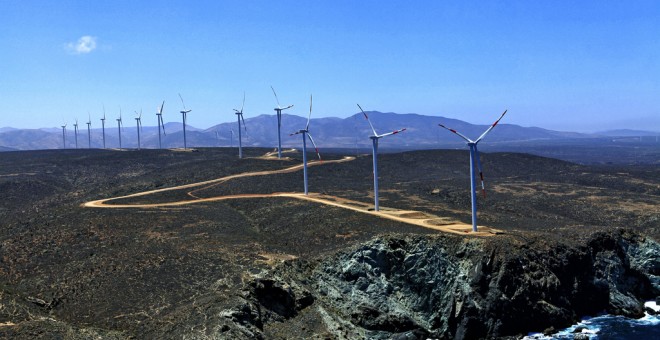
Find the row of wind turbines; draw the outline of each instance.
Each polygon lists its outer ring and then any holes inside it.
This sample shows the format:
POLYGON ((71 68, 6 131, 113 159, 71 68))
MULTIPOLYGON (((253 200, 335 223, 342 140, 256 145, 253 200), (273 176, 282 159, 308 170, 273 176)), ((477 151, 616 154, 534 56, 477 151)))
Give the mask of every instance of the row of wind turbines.
MULTIPOLYGON (((281 158, 281 129, 282 111, 286 110, 294 106, 290 105, 281 108, 276 92, 272 86, 271 87, 277 103, 275 110, 277 114, 278 140, 278 158, 281 158)), ((238 119, 238 132, 239 158, 243 158, 242 145, 242 138, 241 127, 247 132, 243 115, 243 111, 245 102, 245 92, 243 98, 243 103, 240 110, 234 109, 238 119)), ((159 150, 162 148, 162 136, 166 136, 164 120, 163 119, 163 110, 165 101, 163 101, 157 111, 158 139, 159 150)), ((181 110, 183 127, 183 137, 184 149, 187 149, 187 138, 186 134, 187 116, 192 110, 186 108, 185 103, 180 93, 179 95, 183 109, 181 110)), ((142 125, 141 121, 142 115, 142 110, 139 113, 135 110, 138 144, 138 150, 141 149, 140 133, 142 130, 142 125)), ((123 127, 123 120, 121 106, 119 112, 119 117, 116 119, 118 130, 119 149, 122 150, 122 144, 121 131, 123 127)), ((103 149, 106 149, 106 142, 105 125, 106 115, 105 108, 103 105, 103 118, 100 119, 102 124, 102 131, 103 149)), ((89 118, 87 123, 88 129, 88 148, 91 148, 91 115, 88 114, 89 118)), ((75 148, 78 149, 78 120, 76 119, 74 124, 75 148)), ((66 130, 67 124, 65 123, 61 126, 63 135, 62 140, 64 150, 66 147, 66 130)), ((233 129, 232 132, 231 130, 233 140, 233 129)))
MULTIPOLYGON (((459 132, 442 124, 437 125, 455 134, 464 140, 470 149, 470 187, 472 211, 472 231, 477 232, 477 205, 475 164, 479 172, 479 176, 481 180, 481 190, 485 199, 486 195, 486 188, 484 184, 484 177, 478 150, 477 146, 486 136, 502 119, 507 112, 506 109, 496 121, 487 128, 477 139, 473 140, 459 132)), ((395 135, 406 130, 405 128, 379 134, 366 113, 359 104, 357 104, 373 133, 370 137, 372 144, 373 169, 374 187, 374 211, 380 211, 378 192, 378 143, 380 139, 389 136, 395 135)), ((321 156, 312 136, 309 131, 309 125, 312 115, 312 97, 310 94, 309 99, 309 114, 305 128, 291 134, 292 135, 302 134, 303 149, 302 153, 303 157, 303 179, 305 196, 309 194, 307 170, 307 136, 314 147, 320 162, 321 156)), ((278 144, 278 157, 281 157, 281 144, 278 144)), ((279 138, 279 130, 281 119, 282 118, 278 117, 278 140, 279 138)))
MULTIPOLYGON (((163 137, 166 135, 164 122, 162 116, 165 101, 163 101, 158 109, 156 116, 157 116, 159 149, 162 148, 162 144, 161 129, 163 137)), ((187 149, 186 128, 187 114, 193 110, 187 109, 181 96, 179 93, 183 108, 180 112, 182 114, 183 128, 184 149, 187 149)), ((141 149, 141 140, 140 133, 142 130, 142 110, 139 113, 135 110, 136 118, 135 116, 137 131, 137 145, 138 150, 141 149)), ((119 117, 116 119, 117 123, 118 131, 119 149, 122 150, 122 139, 121 134, 123 126, 123 120, 121 106, 119 112, 119 117)), ((102 125, 102 133, 103 149, 106 149, 106 140, 105 127, 106 115, 105 108, 103 105, 103 116, 100 120, 102 125)), ((88 133, 88 148, 91 148, 91 115, 88 115, 87 127, 88 133)), ((74 128, 75 148, 78 149, 78 120, 76 119, 73 125, 74 128)), ((66 148, 66 129, 67 125, 66 123, 62 126, 63 148, 66 148)))
MULTIPOLYGON (((469 147, 470 165, 472 231, 477 232, 477 218, 476 171, 478 169, 481 183, 481 190, 485 198, 486 194, 482 168, 478 148, 479 143, 499 122, 507 112, 506 109, 495 122, 491 125, 474 141, 457 131, 442 124, 438 126, 455 134, 464 140, 469 147)), ((357 105, 359 109, 366 119, 373 134, 368 137, 372 140, 374 210, 379 212, 378 157, 379 139, 407 131, 403 128, 385 133, 379 134, 366 113, 358 103, 357 105)), ((307 122, 304 128, 290 134, 290 136, 302 135, 302 145, 304 194, 309 195, 307 160, 307 139, 311 142, 315 149, 318 159, 322 161, 318 148, 310 132, 310 124, 313 105, 313 98, 310 94, 310 104, 307 122)), ((278 142, 277 153, 278 159, 282 158, 281 132, 282 111, 292 108, 294 105, 281 106, 275 89, 270 86, 277 103, 276 111, 277 119, 278 142)), ((242 130, 247 131, 243 114, 245 102, 245 92, 244 94, 241 109, 233 109, 237 117, 238 131, 238 157, 243 159, 242 140, 242 130)), ((161 128, 163 135, 166 135, 164 122, 162 117, 164 104, 164 100, 158 109, 157 113, 159 145, 162 149, 161 128)), ((182 114, 183 128, 184 149, 187 149, 186 128, 187 115, 192 109, 187 109, 181 95, 179 94, 183 109, 179 112, 182 114)), ((140 136, 142 111, 136 113, 136 120, 138 144, 140 150, 140 136)), ((120 107, 120 113, 117 119, 119 139, 119 149, 123 148, 121 144, 122 112, 120 107)), ((102 119, 103 148, 106 148, 105 141, 105 123, 106 117, 104 108, 104 114, 102 119)), ((88 144, 91 149, 91 118, 87 121, 88 135, 88 144)), ((74 125, 76 149, 78 147, 78 120, 74 125)), ((62 126, 63 132, 63 142, 66 147, 66 124, 62 126)))
MULTIPOLYGON (((457 131, 442 124, 437 124, 441 127, 455 134, 465 140, 470 150, 471 207, 472 219, 472 228, 473 232, 477 232, 477 205, 476 184, 475 174, 478 168, 481 182, 481 189, 485 199, 486 194, 482 167, 477 146, 480 141, 497 125, 507 112, 506 109, 496 121, 492 124, 475 140, 469 138, 457 131)), ((374 135, 368 136, 372 141, 374 204, 374 210, 379 212, 378 159, 379 139, 406 131, 406 128, 400 129, 385 133, 379 134, 374 127, 367 114, 358 103, 357 105, 367 121, 374 135)), ((307 160, 307 138, 311 142, 314 147, 319 160, 322 161, 318 148, 309 130, 313 105, 313 98, 310 94, 310 104, 308 118, 304 129, 301 129, 289 135, 302 135, 303 176, 304 194, 308 196, 309 190, 308 183, 307 160)), ((278 139, 278 158, 281 158, 281 112, 294 106, 291 105, 281 108, 276 92, 271 85, 271 88, 276 99, 278 106, 274 109, 277 113, 278 139)), ((243 103, 240 110, 234 109, 237 116, 239 135, 239 158, 242 158, 241 131, 241 122, 245 129, 245 123, 243 117, 243 111, 245 100, 244 94, 243 103)))

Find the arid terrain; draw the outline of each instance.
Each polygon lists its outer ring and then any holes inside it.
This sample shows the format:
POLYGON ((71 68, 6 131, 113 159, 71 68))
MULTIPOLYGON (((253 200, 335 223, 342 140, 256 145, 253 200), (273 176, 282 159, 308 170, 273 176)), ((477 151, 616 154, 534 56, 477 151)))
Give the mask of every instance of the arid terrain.
MULTIPOLYGON (((660 168, 655 165, 613 165, 587 166, 518 153, 482 153, 487 196, 479 198, 479 224, 485 232, 475 235, 460 227, 451 233, 370 212, 368 208, 373 204, 371 154, 345 160, 342 153, 324 155, 326 162, 309 167, 309 186, 313 196, 339 205, 301 199, 302 168, 281 171, 301 164, 301 154, 294 150, 281 160, 262 156, 273 150, 246 148, 246 159, 238 160, 235 148, 206 148, 191 152, 164 150, 119 151, 113 150, 72 150, 0 152, 0 336, 26 338, 319 338, 390 337, 394 335, 448 337, 510 336, 541 327, 566 324, 583 313, 602 310, 629 315, 639 314, 633 301, 658 295, 659 284, 643 275, 660 275, 660 255, 652 253, 660 239, 660 168), (601 263, 642 253, 651 248, 650 268, 621 260, 622 272, 615 275, 601 263), (493 308, 489 314, 473 314, 471 292, 482 290, 483 301, 493 308), (510 325, 516 308, 531 315, 528 324, 510 325), (84 203, 180 186, 186 187, 105 201, 102 207, 84 203), (447 280, 448 272, 458 274, 475 263, 480 267, 465 271, 467 284, 447 280), (512 285, 536 287, 527 295, 509 290, 512 285), (496 291, 510 297, 508 305, 490 297, 496 291), (440 280, 461 291, 437 291, 440 280), (271 171, 276 173, 219 179, 227 176, 271 171), (605 274, 617 289, 596 280, 605 274), (403 275, 412 258, 414 274, 403 275), (511 315, 497 315, 499 308, 510 310, 511 315), (566 301, 545 294, 575 297, 566 301), (535 312, 524 311, 534 300, 535 312), (477 319, 487 326, 474 326, 477 319), (521 266, 511 271, 513 261, 521 266), (499 290, 492 289, 496 277, 499 290), (636 291, 626 291, 634 283, 636 291), (564 292, 565 286, 578 287, 564 292)), ((471 222, 467 151, 430 150, 379 155, 381 202, 384 214, 434 218, 437 225, 466 225, 471 222)))

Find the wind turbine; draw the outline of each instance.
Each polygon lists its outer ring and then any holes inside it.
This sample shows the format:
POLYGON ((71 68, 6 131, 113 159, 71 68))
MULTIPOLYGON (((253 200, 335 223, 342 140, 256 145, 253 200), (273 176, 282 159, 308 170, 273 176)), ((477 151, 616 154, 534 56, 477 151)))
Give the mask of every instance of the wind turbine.
POLYGON ((138 150, 142 149, 141 148, 140 135, 140 131, 142 130, 142 126, 141 121, 142 109, 139 114, 137 113, 139 112, 135 111, 136 115, 138 115, 139 116, 135 118, 136 122, 137 129, 138 145, 138 150))
POLYGON ((450 131, 466 141, 470 149, 470 172, 471 194, 472 225, 473 232, 477 232, 477 198, 475 192, 476 187, 475 176, 475 166, 478 166, 481 182, 481 186, 484 197, 484 199, 486 195, 482 170, 477 145, 499 122, 507 112, 506 109, 497 120, 483 133, 474 141, 468 138, 464 135, 453 129, 447 127, 441 124, 439 126, 450 131))
POLYGON ((234 132, 233 129, 230 129, 230 147, 234 148, 233 147, 234 132))
POLYGON ((88 134, 88 149, 91 149, 91 116, 88 111, 88 122, 85 124, 87 124, 88 134))
POLYGON ((76 149, 78 149, 78 120, 76 117, 75 122, 73 125, 74 127, 75 145, 76 149))
MULTIPOLYGON (((243 127, 247 133, 247 130, 245 124, 243 115, 243 111, 245 100, 245 92, 242 105, 240 111, 235 109, 234 109, 236 116, 237 114, 238 128, 238 135, 239 155, 239 159, 243 158, 242 145, 242 143, 241 122, 243 123, 243 127)), ((233 129, 232 131, 232 137, 233 135, 233 129)))
POLYGON ((187 113, 191 112, 191 110, 190 109, 186 109, 185 104, 179 92, 179 96, 181 100, 183 106, 183 110, 179 112, 182 114, 183 126, 184 147, 184 149, 187 149, 186 132, 186 127, 187 113))
POLYGON ((374 210, 379 212, 379 196, 378 177, 377 156, 379 139, 387 136, 397 134, 406 130, 406 128, 401 129, 379 135, 376 131, 369 119, 367 115, 358 103, 357 105, 365 117, 371 128, 373 132, 373 135, 368 137, 372 140, 373 149, 372 147, 373 161, 374 190, 374 198, 375 206, 374 210))
POLYGON ((164 104, 164 100, 161 105, 156 114, 157 116, 159 145, 159 149, 163 148, 162 147, 161 140, 161 126, 163 131, 163 135, 167 135, 165 133, 165 128, 162 116, 164 104))
POLYGON ((67 123, 63 123, 65 124, 61 126, 62 128, 63 144, 63 149, 66 149, 66 129, 67 123))
POLYGON ((119 144, 119 150, 123 149, 122 148, 121 139, 121 128, 123 124, 122 120, 121 109, 120 107, 120 114, 118 119, 116 119, 118 124, 118 128, 119 144))
POLYGON ((312 109, 312 95, 310 95, 310 108, 307 122, 305 128, 289 135, 291 136, 299 134, 302 134, 303 150, 302 154, 303 156, 304 190, 304 194, 308 196, 308 181, 307 162, 306 141, 306 137, 308 137, 311 143, 314 145, 319 161, 321 161, 321 157, 317 147, 309 131, 309 126, 311 117, 312 109))
POLYGON ((106 118, 105 109, 103 105, 103 118, 100 119, 102 123, 102 130, 103 146, 104 150, 106 147, 105 128, 105 122, 106 118))
POLYGON ((276 93, 274 89, 271 84, 271 88, 275 96, 277 104, 277 108, 274 108, 277 114, 278 126, 278 158, 281 158, 281 135, 280 131, 281 127, 282 111, 290 108, 294 105, 290 105, 286 107, 282 108, 280 105, 279 100, 276 93))

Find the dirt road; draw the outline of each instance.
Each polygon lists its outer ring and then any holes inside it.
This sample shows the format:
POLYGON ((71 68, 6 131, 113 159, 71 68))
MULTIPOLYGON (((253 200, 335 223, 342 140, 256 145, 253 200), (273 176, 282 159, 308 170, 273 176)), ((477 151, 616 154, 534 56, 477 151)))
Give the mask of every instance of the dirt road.
MULTIPOLYGON (((405 223, 449 233, 480 236, 489 236, 502 232, 485 226, 479 226, 479 232, 471 232, 472 226, 458 221, 433 215, 428 213, 410 210, 400 210, 381 206, 380 211, 374 211, 369 204, 329 195, 293 193, 249 194, 231 195, 203 198, 197 197, 195 193, 237 178, 256 176, 265 176, 269 175, 294 172, 302 169, 304 165, 300 164, 279 170, 250 172, 231 175, 207 181, 172 187, 147 191, 124 196, 91 201, 82 204, 83 207, 94 208, 162 208, 179 206, 200 203, 236 199, 245 199, 283 197, 298 199, 328 205, 405 223), (186 193, 193 199, 170 202, 149 204, 109 204, 115 200, 138 197, 169 191, 188 189, 197 188, 186 193)), ((351 161, 356 158, 347 156, 341 159, 309 162, 308 167, 334 163, 341 163, 351 161)), ((265 159, 277 159, 272 152, 258 158, 265 159)))

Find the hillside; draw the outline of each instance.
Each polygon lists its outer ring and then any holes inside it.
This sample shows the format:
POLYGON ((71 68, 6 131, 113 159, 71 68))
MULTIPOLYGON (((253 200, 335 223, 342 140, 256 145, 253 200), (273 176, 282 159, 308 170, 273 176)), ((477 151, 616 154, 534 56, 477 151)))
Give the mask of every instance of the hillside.
MULTIPOLYGON (((585 164, 656 164, 660 158, 660 144, 657 137, 660 133, 647 132, 619 130, 593 134, 554 131, 535 127, 524 127, 508 124, 505 119, 480 145, 481 150, 528 153, 585 164)), ((450 118, 412 114, 369 112, 375 126, 380 133, 406 127, 406 132, 398 136, 380 140, 380 151, 393 152, 442 148, 465 149, 465 143, 456 136, 438 127, 439 123, 455 128, 468 136, 477 137, 486 129, 488 125, 476 125, 450 118)), ((371 150, 371 142, 368 136, 373 133, 361 113, 347 118, 313 118, 309 127, 319 148, 324 151, 341 150, 340 152, 364 153, 371 150)), ((20 150, 61 149, 63 145, 62 129, 50 128, 25 130, 4 128, 0 132, 0 151, 20 150)), ((187 144, 191 147, 226 147, 238 145, 237 123, 231 121, 204 130, 187 125, 187 144)), ((242 137, 243 146, 272 147, 277 145, 277 121, 274 115, 261 115, 246 119, 242 137)), ((282 118, 282 147, 300 147, 300 137, 288 135, 305 126, 306 118, 284 114, 282 118)), ((182 124, 177 122, 165 123, 165 134, 161 135, 162 148, 183 148, 182 124)), ((86 125, 78 131, 78 148, 103 148, 103 132, 94 121, 89 140, 86 125)), ((143 121, 144 126, 140 133, 140 147, 154 149, 159 147, 158 128, 150 125, 146 115, 143 121)), ((137 149, 137 128, 127 119, 122 130, 122 148, 137 149)), ((105 148, 119 148, 119 134, 115 122, 108 120, 105 130, 105 148)), ((66 149, 76 148, 75 134, 69 126, 66 131, 66 149)))
MULTIPOLYGON (((421 338, 454 335, 459 338, 514 335, 540 327, 561 326, 587 312, 605 309, 618 314, 639 315, 638 300, 660 293, 647 277, 660 274, 638 263, 660 264, 657 256, 660 236, 660 169, 656 166, 585 166, 526 154, 490 153, 482 154, 488 197, 479 199, 480 224, 501 230, 502 234, 489 237, 456 236, 372 215, 296 199, 243 197, 167 207, 85 208, 80 205, 88 201, 193 183, 246 172, 282 169, 301 163, 299 152, 280 161, 258 157, 271 150, 247 148, 247 159, 237 160, 234 149, 214 148, 195 152, 82 150, 13 152, 0 154, 0 190, 4 199, 0 205, 0 325, 0 336, 20 338, 51 337, 152 338, 213 337, 221 338, 352 337, 384 338, 409 333, 421 338), (535 324, 513 323, 519 311, 535 310, 535 324), (428 315, 439 300, 450 301, 437 306, 448 313, 428 315), (560 299, 567 294, 589 297, 589 301, 560 299), (537 301, 545 301, 544 308, 532 308, 537 301), (452 291, 455 300, 439 298, 452 291), (406 279, 404 273, 411 270, 417 274, 406 279), (606 272, 620 269, 626 275, 606 272), (497 290, 480 290, 492 284, 497 290), (497 302, 502 295, 512 300, 497 302), (547 262, 548 253, 557 255, 547 262)), ((466 151, 431 150, 380 155, 381 206, 409 210, 470 222, 466 151)), ((301 171, 280 174, 237 178, 193 188, 161 192, 135 198, 142 203, 186 201, 230 195, 302 191, 301 171)), ((310 167, 310 190, 316 192, 371 204, 371 157, 365 154, 352 161, 310 167)), ((329 160, 344 156, 324 155, 329 160)))

